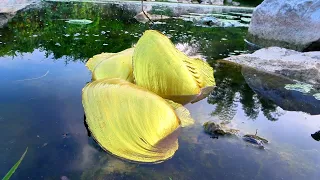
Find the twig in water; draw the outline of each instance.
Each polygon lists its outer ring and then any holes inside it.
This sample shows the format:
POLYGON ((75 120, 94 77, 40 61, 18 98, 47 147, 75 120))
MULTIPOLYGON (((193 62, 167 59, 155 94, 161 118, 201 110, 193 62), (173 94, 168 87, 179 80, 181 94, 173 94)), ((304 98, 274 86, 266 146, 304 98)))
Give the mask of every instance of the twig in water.
POLYGON ((49 69, 45 74, 39 77, 26 79, 18 80, 14 81, 16 82, 23 81, 36 80, 44 77, 47 76, 48 72, 49 74, 49 69))
POLYGON ((147 17, 150 22, 152 22, 153 26, 154 24, 154 23, 145 12, 143 9, 143 0, 141 0, 141 6, 143 14, 147 17))

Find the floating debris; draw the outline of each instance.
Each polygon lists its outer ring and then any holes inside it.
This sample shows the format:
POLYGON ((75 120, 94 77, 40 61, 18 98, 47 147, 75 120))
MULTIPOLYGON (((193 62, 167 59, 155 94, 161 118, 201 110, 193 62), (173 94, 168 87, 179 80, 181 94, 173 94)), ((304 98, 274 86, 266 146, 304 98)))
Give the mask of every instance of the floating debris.
POLYGON ((297 83, 295 84, 286 84, 284 88, 288 90, 299 91, 297 92, 305 93, 309 93, 312 89, 313 91, 313 86, 309 84, 301 83, 297 83))
POLYGON ((68 22, 66 23, 75 24, 82 25, 91 24, 93 21, 85 19, 71 19, 65 22, 68 22))

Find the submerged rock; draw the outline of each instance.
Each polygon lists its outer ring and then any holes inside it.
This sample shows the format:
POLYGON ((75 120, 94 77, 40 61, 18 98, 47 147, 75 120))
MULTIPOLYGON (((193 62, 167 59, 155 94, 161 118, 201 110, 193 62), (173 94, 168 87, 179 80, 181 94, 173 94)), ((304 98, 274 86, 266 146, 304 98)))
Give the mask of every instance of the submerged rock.
POLYGON ((230 129, 221 124, 220 124, 213 122, 207 122, 203 124, 204 131, 209 134, 214 136, 215 135, 223 135, 221 136, 227 135, 231 135, 235 134, 239 132, 239 130, 235 129, 230 129))
POLYGON ((268 48, 264 48, 257 51, 252 54, 245 54, 237 56, 233 56, 225 59, 225 60, 234 62, 241 65, 245 65, 256 69, 281 75, 285 76, 291 79, 293 79, 311 84, 320 84, 320 51, 308 52, 303 53, 283 48, 275 47, 268 48))
POLYGON ((257 145, 259 148, 264 149, 264 146, 263 141, 260 140, 250 135, 251 136, 243 136, 243 140, 250 143, 254 145, 257 145))
POLYGON ((266 139, 256 135, 247 134, 242 137, 247 138, 249 138, 257 140, 263 142, 261 143, 266 143, 270 142, 266 139))
MULTIPOLYGON (((254 43, 263 46, 280 46, 301 51, 311 46, 318 50, 320 49, 320 2, 317 0, 265 0, 258 6, 257 6, 253 13, 252 20, 249 29, 249 39, 254 43)), ((309 48, 308 50, 313 50, 309 48)))
POLYGON ((257 145, 259 148, 264 149, 264 144, 270 143, 269 142, 268 140, 257 135, 257 131, 258 131, 257 129, 255 135, 251 134, 247 134, 242 137, 244 141, 248 142, 254 145, 257 145))

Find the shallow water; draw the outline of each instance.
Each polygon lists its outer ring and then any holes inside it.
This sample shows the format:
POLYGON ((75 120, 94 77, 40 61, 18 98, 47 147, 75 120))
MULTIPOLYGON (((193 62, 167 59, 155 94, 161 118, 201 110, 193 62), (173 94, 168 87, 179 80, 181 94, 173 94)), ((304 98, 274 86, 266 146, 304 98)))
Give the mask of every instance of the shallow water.
POLYGON ((0 133, 0 176, 5 174, 19 158, 25 149, 29 148, 27 155, 11 179, 59 179, 63 176, 73 179, 234 179, 304 179, 316 180, 320 178, 320 142, 313 139, 311 135, 320 129, 319 102, 311 96, 284 90, 283 78, 274 76, 270 77, 238 66, 217 60, 231 55, 249 52, 244 40, 248 29, 243 27, 233 28, 204 27, 179 19, 162 20, 166 24, 158 24, 150 28, 159 30, 169 36, 176 46, 193 56, 200 56, 208 61, 215 69, 216 89, 205 99, 197 103, 186 105, 196 122, 194 126, 182 129, 179 139, 179 149, 171 159, 159 164, 150 165, 130 163, 116 158, 103 151, 89 135, 84 123, 84 114, 81 102, 81 91, 85 84, 91 80, 91 75, 83 64, 87 59, 102 52, 117 52, 133 46, 148 26, 137 22, 133 17, 137 13, 121 5, 82 3, 56 3, 42 3, 44 4, 20 12, 4 27, 0 29, 0 133), (202 123, 212 120, 218 122, 228 122, 227 126, 241 130, 241 134, 254 134, 258 128, 258 135, 270 140, 264 151, 245 142, 238 136, 213 139, 202 131, 202 123), (93 23, 80 25, 67 23, 69 19, 92 19, 93 23), (280 83, 271 87, 264 84, 266 78, 280 83), (300 96, 309 108, 305 109, 297 104, 302 103, 300 96), (313 107, 312 115, 308 114, 313 107), (281 94, 281 98, 273 95, 281 94), (252 77, 256 82, 247 78, 252 77))

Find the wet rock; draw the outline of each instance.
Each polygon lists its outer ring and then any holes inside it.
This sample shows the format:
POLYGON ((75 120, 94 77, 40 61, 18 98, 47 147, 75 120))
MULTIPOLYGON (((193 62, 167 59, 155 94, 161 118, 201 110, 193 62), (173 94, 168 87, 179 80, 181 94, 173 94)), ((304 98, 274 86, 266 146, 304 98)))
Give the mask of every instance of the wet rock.
POLYGON ((257 51, 252 54, 245 54, 237 56, 233 56, 225 59, 225 60, 234 62, 238 64, 248 66, 259 70, 273 73, 287 77, 296 80, 312 84, 320 84, 320 51, 308 52, 303 53, 283 48, 275 47, 271 47, 269 48, 264 48, 257 51))
POLYGON ((207 122, 203 124, 204 131, 209 134, 214 136, 212 137, 215 137, 220 135, 222 136, 227 135, 231 135, 235 134, 239 132, 239 130, 235 129, 230 129, 226 127, 223 125, 213 122, 207 122))
POLYGON ((270 100, 274 103, 279 106, 283 109, 289 111, 300 111, 305 112, 309 114, 314 115, 320 114, 320 101, 316 99, 314 94, 318 91, 320 91, 320 87, 316 85, 301 84, 297 85, 295 81, 281 76, 269 73, 256 70, 252 68, 246 67, 242 67, 242 74, 249 87, 259 95, 266 99, 270 100))
POLYGON ((320 131, 318 131, 313 134, 311 134, 312 138, 317 141, 320 141, 320 131))
POLYGON ((319 47, 313 43, 320 44, 320 2, 317 0, 265 0, 258 6, 257 6, 253 13, 252 20, 249 29, 249 38, 251 42, 265 47, 268 46, 280 46, 301 51, 313 44, 313 47, 317 47, 319 51, 319 47))

